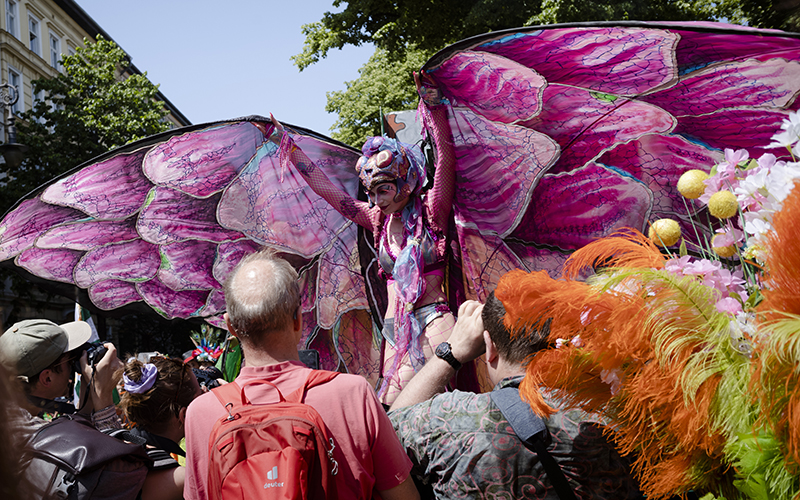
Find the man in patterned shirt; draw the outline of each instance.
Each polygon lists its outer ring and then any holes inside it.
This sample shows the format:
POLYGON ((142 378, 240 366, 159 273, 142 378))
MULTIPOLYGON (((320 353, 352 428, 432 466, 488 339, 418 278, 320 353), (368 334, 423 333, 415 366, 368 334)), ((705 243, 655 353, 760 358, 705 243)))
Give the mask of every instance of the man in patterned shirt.
MULTIPOLYGON (((506 387, 518 387, 525 374, 524 360, 546 346, 549 323, 539 331, 527 331, 512 338, 503 323, 505 312, 503 304, 491 293, 484 306, 474 301, 465 302, 459 310, 458 321, 447 343, 437 348, 437 357, 430 360, 399 395, 389 414, 398 435, 414 465, 412 472, 418 482, 430 486, 436 498, 474 498, 559 499, 536 453, 527 448, 517 436, 488 393, 478 394, 457 391, 442 393, 461 364, 475 359, 485 352, 489 377, 497 390, 506 387)), ((579 410, 560 409, 545 421, 552 438, 549 451, 561 468, 577 498, 641 498, 628 466, 602 435, 602 421, 579 410)), ((559 408, 559 402, 542 389, 544 399, 552 408, 559 408)))

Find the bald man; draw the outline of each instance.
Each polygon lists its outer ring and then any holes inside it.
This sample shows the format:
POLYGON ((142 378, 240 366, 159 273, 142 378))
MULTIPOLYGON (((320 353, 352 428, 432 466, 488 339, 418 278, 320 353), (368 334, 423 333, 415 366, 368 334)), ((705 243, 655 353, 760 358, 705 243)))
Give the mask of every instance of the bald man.
MULTIPOLYGON (((226 320, 229 331, 239 339, 247 363, 236 380, 239 387, 256 380, 268 381, 276 385, 283 395, 290 395, 303 384, 311 370, 299 361, 298 347, 303 331, 298 275, 289 263, 268 251, 261 251, 245 257, 230 274, 224 286, 227 309, 226 320)), ((392 425, 372 389, 363 377, 340 373, 333 380, 307 390, 304 402, 318 411, 335 442, 334 456, 340 467, 335 478, 339 499, 367 499, 379 494, 382 499, 420 498, 410 476, 411 464, 395 433, 392 425)), ((186 426, 187 465, 184 495, 187 500, 203 500, 208 498, 208 458, 209 439, 214 423, 229 415, 214 394, 208 393, 196 399, 188 408, 186 426)), ((251 384, 244 389, 251 403, 278 402, 277 392, 268 384, 251 384)), ((275 477, 265 476, 265 481, 275 477)))

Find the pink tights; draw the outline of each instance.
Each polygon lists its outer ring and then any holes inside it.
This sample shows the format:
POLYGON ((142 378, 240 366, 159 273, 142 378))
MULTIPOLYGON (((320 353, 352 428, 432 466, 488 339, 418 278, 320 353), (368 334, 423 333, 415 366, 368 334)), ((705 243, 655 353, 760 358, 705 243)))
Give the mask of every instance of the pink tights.
MULTIPOLYGON (((455 324, 455 317, 451 312, 447 312, 433 320, 423 331, 419 339, 426 361, 434 355, 434 350, 438 344, 447 340, 455 324)), ((402 389, 414 375, 414 370, 410 361, 410 356, 406 352, 397 371, 388 382, 388 387, 380 397, 381 402, 388 405, 392 404, 402 389)), ((393 365, 397 351, 386 342, 385 350, 384 371, 393 365)))

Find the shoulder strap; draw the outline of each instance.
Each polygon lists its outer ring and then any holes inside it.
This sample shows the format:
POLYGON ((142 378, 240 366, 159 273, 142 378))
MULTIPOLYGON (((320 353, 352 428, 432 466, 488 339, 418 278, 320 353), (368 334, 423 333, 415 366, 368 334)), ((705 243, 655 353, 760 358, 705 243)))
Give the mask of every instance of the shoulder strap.
POLYGON ((227 384, 223 384, 211 390, 211 391, 217 398, 222 405, 227 408, 228 403, 235 406, 238 404, 242 404, 242 400, 246 398, 244 395, 243 391, 235 381, 233 381, 227 384))
POLYGON ((550 441, 550 435, 543 419, 532 411, 529 405, 520 399, 518 387, 507 387, 491 392, 491 399, 510 423, 515 433, 526 446, 536 452, 560 500, 577 500, 575 495, 563 472, 558 464, 547 449, 550 441))
POLYGON ((339 372, 333 372, 321 370, 312 370, 303 385, 294 392, 285 398, 276 385, 271 382, 264 380, 251 380, 242 387, 238 385, 235 381, 220 386, 211 390, 224 407, 230 404, 234 407, 251 403, 244 393, 244 387, 250 385, 262 383, 270 385, 276 389, 282 401, 297 403, 302 401, 304 395, 307 389, 328 382, 337 376, 339 372))
POLYGON ((340 373, 323 370, 311 370, 304 384, 286 398, 287 402, 299 403, 302 402, 306 391, 311 388, 328 382, 337 376, 340 373))

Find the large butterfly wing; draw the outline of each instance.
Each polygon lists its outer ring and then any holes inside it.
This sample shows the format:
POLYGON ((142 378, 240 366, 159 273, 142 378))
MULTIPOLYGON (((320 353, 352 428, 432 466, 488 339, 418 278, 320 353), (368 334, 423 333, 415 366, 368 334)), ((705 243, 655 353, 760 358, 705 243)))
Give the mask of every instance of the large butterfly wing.
MULTIPOLYGON (((275 249, 292 262, 301 274, 306 343, 311 343, 321 331, 329 334, 346 314, 348 324, 368 324, 357 320, 358 312, 370 309, 358 251, 358 230, 308 187, 296 172, 281 169, 275 143, 268 140, 273 126, 264 118, 254 117, 175 130, 119 148, 50 183, 18 204, 0 223, 0 260, 14 259, 15 264, 34 276, 76 286, 86 291, 93 305, 102 311, 143 303, 167 318, 202 318, 221 327, 225 303, 221 285, 235 264, 246 254, 265 246, 275 249)), ((293 138, 339 188, 356 197, 359 182, 353 167, 360 152, 310 131, 288 126, 293 138)), ((355 331, 323 353, 323 366, 333 368, 344 360, 357 360, 374 350, 371 323, 365 335, 355 331), (357 338, 370 340, 354 352, 357 338)), ((346 368, 361 373, 363 367, 352 364, 346 368)))
POLYGON ((646 231, 649 222, 666 216, 681 222, 686 239, 695 243, 706 238, 707 228, 692 229, 688 221, 701 206, 680 196, 675 187, 680 174, 691 168, 708 169, 723 158, 723 150, 747 148, 758 156, 781 120, 800 105, 800 36, 794 34, 711 23, 669 23, 615 22, 544 26, 497 32, 467 39, 442 50, 423 67, 452 105, 449 117, 458 159, 459 184, 455 202, 455 220, 462 251, 462 263, 473 297, 484 298, 504 272, 512 268, 545 269, 556 275, 568 253, 623 226, 646 231))

